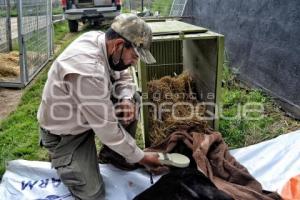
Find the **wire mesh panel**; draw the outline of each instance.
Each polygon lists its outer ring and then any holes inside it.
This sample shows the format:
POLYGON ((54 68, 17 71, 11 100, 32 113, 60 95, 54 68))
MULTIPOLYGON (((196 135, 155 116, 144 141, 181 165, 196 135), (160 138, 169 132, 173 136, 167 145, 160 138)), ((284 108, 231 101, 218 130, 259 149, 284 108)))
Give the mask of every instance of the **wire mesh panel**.
POLYGON ((52 29, 52 23, 51 0, 20 0, 19 9, 19 33, 21 37, 19 37, 19 41, 21 50, 23 55, 20 59, 22 65, 24 77, 24 81, 28 82, 37 71, 47 62, 51 55, 52 29))
POLYGON ((170 12, 171 6, 173 1, 171 0, 166 0, 162 1, 160 0, 156 0, 152 2, 151 6, 151 10, 155 15, 158 14, 161 16, 168 16, 170 12))
POLYGON ((5 52, 9 51, 8 30, 8 19, 7 4, 6 0, 0 0, 0 52, 5 52))
MULTIPOLYGON (((139 1, 135 0, 123 0, 122 2, 122 6, 123 12, 137 11, 141 11, 142 7, 142 1, 140 0, 139 1)), ((144 0, 143 2, 143 6, 147 8, 148 9, 149 9, 152 2, 152 0, 144 0)))
POLYGON ((10 52, 12 49, 11 30, 11 13, 10 11, 11 5, 9 0, 0 0, 0 84, 1 86, 1 82, 8 82, 12 81, 19 82, 20 73, 19 60, 19 55, 18 51, 10 52))
POLYGON ((143 5, 143 11, 145 11, 145 9, 149 11, 151 11, 151 13, 156 15, 157 14, 161 16, 168 16, 170 12, 171 7, 173 0, 142 0, 144 1, 138 0, 123 0, 122 2, 122 6, 123 12, 132 12, 136 11, 138 12, 142 10, 142 3, 143 5))
POLYGON ((53 15, 58 15, 63 14, 63 8, 61 2, 61 0, 52 0, 52 11, 53 15))
POLYGON ((170 15, 171 16, 182 16, 184 12, 185 7, 187 2, 187 0, 174 0, 171 8, 170 15))
POLYGON ((3 2, 9 2, 6 7, 2 6, 0 9, 0 29, 1 41, 6 39, 9 43, 7 52, 2 52, 8 47, 0 45, 2 48, 0 51, 0 87, 23 87, 27 85, 38 72, 48 61, 52 53, 52 7, 51 0, 20 0, 16 1, 12 0, 0 0, 0 5, 4 5, 3 2), (12 26, 7 26, 11 33, 7 34, 2 33, 6 23, 12 26), (7 17, 5 22, 4 20, 5 10, 7 16, 18 16, 16 17, 7 17), (11 49, 11 40, 13 44, 11 49))
MULTIPOLYGON (((16 8, 17 4, 17 0, 9 0, 9 3, 10 1, 10 7, 13 8, 11 9, 16 8)), ((7 1, 8 1, 8 0, 5 0, 7 1)))

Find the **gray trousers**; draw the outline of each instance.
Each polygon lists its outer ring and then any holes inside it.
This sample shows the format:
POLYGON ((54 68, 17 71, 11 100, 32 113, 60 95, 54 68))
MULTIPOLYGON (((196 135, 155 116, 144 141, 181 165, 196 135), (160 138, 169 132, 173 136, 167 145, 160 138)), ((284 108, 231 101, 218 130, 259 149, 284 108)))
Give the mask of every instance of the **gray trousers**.
MULTIPOLYGON (((52 167, 56 169, 57 173, 61 180, 68 188, 75 199, 90 200, 103 200, 105 195, 104 183, 99 169, 95 139, 95 133, 91 130, 90 130, 78 135, 55 135, 42 128, 40 129, 41 145, 48 149, 51 159, 52 167)), ((135 136, 137 121, 135 121, 126 128, 127 132, 133 137, 135 136)))
MULTIPOLYGON (((90 200, 103 200, 105 195, 104 183, 99 169, 95 139, 95 134, 92 129, 78 135, 55 135, 44 129, 40 128, 41 145, 48 149, 51 159, 52 167, 56 169, 57 173, 61 180, 68 188, 75 199, 90 200)), ((138 121, 133 121, 126 129, 134 139, 138 121)))
POLYGON ((90 130, 78 135, 56 135, 52 134, 45 130, 41 128, 41 141, 43 146, 48 149, 51 157, 51 161, 52 167, 56 169, 58 175, 63 183, 67 186, 71 193, 76 199, 91 200, 99 200, 104 199, 105 192, 103 180, 100 173, 98 165, 97 154, 95 142, 95 136, 94 131, 90 130))

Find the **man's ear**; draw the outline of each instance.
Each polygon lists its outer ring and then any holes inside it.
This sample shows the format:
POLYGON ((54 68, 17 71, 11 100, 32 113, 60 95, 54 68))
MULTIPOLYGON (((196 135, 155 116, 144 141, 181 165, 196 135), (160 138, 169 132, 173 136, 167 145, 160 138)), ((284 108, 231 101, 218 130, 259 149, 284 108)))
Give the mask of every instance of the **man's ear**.
POLYGON ((115 41, 115 46, 121 46, 121 43, 122 45, 125 41, 121 38, 117 38, 115 41))
POLYGON ((115 40, 113 49, 116 50, 117 50, 118 47, 119 49, 120 45, 121 47, 124 42, 125 42, 122 38, 119 38, 115 39, 115 40))

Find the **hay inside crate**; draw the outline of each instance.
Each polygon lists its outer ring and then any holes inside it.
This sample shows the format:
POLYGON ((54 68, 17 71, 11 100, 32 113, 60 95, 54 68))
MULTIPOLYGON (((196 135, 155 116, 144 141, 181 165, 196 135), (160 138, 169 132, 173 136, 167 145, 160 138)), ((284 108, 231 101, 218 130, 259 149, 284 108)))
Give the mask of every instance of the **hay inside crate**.
POLYGON ((0 53, 0 79, 5 80, 10 79, 14 79, 18 77, 19 77, 20 73, 19 56, 19 52, 15 51, 11 51, 13 52, 5 53, 0 53))
MULTIPOLYGON (((148 83, 152 80, 161 78, 170 75, 181 74, 183 70, 189 71, 196 85, 197 96, 206 106, 206 115, 208 115, 207 121, 210 127, 218 130, 218 118, 216 117, 218 113, 217 107, 219 103, 220 97, 221 78, 224 52, 224 36, 214 32, 203 29, 196 32, 193 31, 195 27, 183 22, 179 22, 175 20, 168 20, 165 22, 149 22, 153 35, 153 40, 151 44, 150 50, 152 54, 156 59, 156 63, 152 64, 147 64, 140 61, 138 65, 138 86, 143 95, 142 118, 142 129, 144 136, 145 146, 148 147, 152 145, 150 141, 151 133, 153 136, 153 129, 150 127, 152 123, 150 117, 149 109, 153 109, 148 105, 149 101, 149 96, 148 83), (182 31, 183 26, 187 28, 187 32, 182 31), (170 27, 176 27, 177 30, 165 28, 170 27)), ((167 123, 166 121, 162 123, 167 123)))
POLYGON ((163 110, 171 110, 171 112, 160 112, 150 105, 149 110, 149 123, 150 127, 149 138, 151 145, 158 144, 170 134, 175 131, 182 129, 192 129, 196 131, 202 131, 207 125, 206 121, 201 120, 205 113, 205 107, 201 105, 197 98, 195 91, 195 87, 193 82, 190 76, 186 71, 180 75, 176 77, 166 76, 158 80, 153 80, 148 83, 148 90, 149 98, 150 102, 154 103, 157 109, 158 108, 163 105, 163 110), (197 107, 199 109, 194 109, 197 107), (189 104, 190 106, 186 105, 189 104))

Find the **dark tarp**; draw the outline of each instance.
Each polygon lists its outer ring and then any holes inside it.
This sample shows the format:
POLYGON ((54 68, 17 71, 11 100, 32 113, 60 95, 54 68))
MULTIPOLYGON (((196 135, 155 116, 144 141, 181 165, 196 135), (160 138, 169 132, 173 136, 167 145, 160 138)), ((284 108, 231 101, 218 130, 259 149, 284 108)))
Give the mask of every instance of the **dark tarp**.
POLYGON ((184 14, 195 18, 186 20, 196 25, 205 27, 225 35, 225 46, 231 67, 237 71, 240 78, 249 84, 263 89, 274 97, 288 113, 296 118, 300 119, 300 11, 300 0, 291 0, 287 1, 281 0, 254 0, 250 1, 230 0, 189 0, 184 14))

